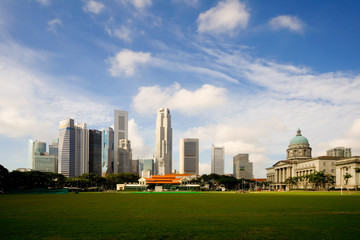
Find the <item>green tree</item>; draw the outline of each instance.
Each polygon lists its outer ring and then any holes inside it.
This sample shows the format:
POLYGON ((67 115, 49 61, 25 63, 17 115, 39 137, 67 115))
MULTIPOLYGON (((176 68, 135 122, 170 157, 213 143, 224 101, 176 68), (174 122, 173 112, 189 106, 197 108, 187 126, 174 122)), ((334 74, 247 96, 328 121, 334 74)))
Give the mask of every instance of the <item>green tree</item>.
POLYGON ((8 179, 9 177, 9 173, 8 168, 7 170, 4 166, 0 165, 0 192, 3 193, 7 190, 8 179))
POLYGON ((345 185, 348 185, 348 180, 353 177, 352 176, 352 175, 348 173, 347 173, 344 175, 345 185))

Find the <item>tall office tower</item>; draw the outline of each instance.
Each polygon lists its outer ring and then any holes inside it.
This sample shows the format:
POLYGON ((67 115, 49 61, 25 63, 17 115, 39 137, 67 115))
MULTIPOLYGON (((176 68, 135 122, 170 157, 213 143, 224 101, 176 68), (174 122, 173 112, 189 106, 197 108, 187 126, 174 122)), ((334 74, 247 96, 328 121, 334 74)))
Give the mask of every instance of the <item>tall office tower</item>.
POLYGON ((225 152, 224 147, 219 147, 212 145, 211 154, 211 173, 214 173, 220 175, 224 175, 224 158, 225 152))
POLYGON ((167 108, 160 108, 157 113, 156 127, 155 146, 155 174, 159 175, 170 174, 172 170, 172 136, 171 119, 170 110, 167 108))
POLYGON ((248 179, 252 179, 253 177, 253 163, 251 162, 249 162, 249 154, 239 154, 233 157, 233 175, 238 179, 243 179, 241 178, 248 179))
POLYGON ((57 172, 58 160, 58 147, 59 139, 57 138, 58 139, 54 139, 49 145, 49 155, 51 156, 55 156, 55 160, 56 170, 55 172, 57 172))
POLYGON ((49 155, 53 155, 58 156, 58 147, 59 139, 54 139, 49 145, 49 155))
POLYGON ((101 176, 102 174, 102 170, 101 165, 102 167, 101 158, 101 148, 102 132, 98 130, 94 130, 92 129, 90 130, 89 131, 89 173, 92 173, 96 175, 101 176))
POLYGON ((113 129, 109 127, 103 130, 102 131, 102 176, 106 176, 105 175, 110 173, 114 173, 114 133, 113 129))
POLYGON ((337 147, 329 150, 327 150, 327 152, 326 156, 341 157, 350 157, 352 156, 351 152, 351 148, 337 147))
POLYGON ((179 150, 180 154, 180 164, 179 168, 180 174, 194 174, 198 175, 199 173, 199 139, 193 138, 181 138, 180 141, 180 146, 179 150))
POLYGON ((75 123, 75 172, 75 176, 79 176, 85 173, 89 173, 89 134, 86 123, 75 123))
POLYGON ((119 141, 117 155, 118 153, 118 160, 117 164, 114 165, 114 170, 116 170, 118 174, 119 173, 128 173, 132 171, 132 155, 131 144, 130 140, 124 139, 120 139, 119 141))
POLYGON ((59 122, 59 134, 58 157, 58 173, 60 173, 67 177, 74 177, 75 175, 75 137, 74 120, 72 119, 67 119, 59 122))
POLYGON ((132 160, 132 171, 131 171, 132 173, 138 175, 139 177, 139 160, 132 160))
POLYGON ((119 140, 124 139, 128 139, 128 112, 126 111, 114 110, 114 173, 119 173, 118 170, 120 168, 116 167, 120 165, 120 163, 118 158, 119 154, 118 155, 119 147, 119 140))
POLYGON ((143 159, 142 162, 142 168, 140 172, 144 170, 148 170, 150 171, 150 175, 154 175, 154 160, 152 159, 143 159))
POLYGON ((32 165, 32 169, 36 171, 49 172, 53 172, 53 173, 57 172, 56 157, 55 155, 49 155, 46 151, 46 143, 44 142, 35 141, 34 143, 33 141, 33 148, 32 165))
POLYGON ((28 161, 27 165, 28 165, 27 167, 31 169, 32 168, 33 156, 33 145, 34 141, 31 139, 29 139, 28 144, 27 163, 28 161))

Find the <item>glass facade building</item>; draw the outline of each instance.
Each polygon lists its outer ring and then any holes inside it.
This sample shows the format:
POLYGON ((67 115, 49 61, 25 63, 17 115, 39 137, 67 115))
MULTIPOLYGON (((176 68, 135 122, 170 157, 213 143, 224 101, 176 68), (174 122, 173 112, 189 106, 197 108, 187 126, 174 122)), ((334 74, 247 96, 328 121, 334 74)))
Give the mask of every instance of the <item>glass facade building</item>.
POLYGON ((58 173, 60 173, 67 177, 74 177, 75 175, 75 137, 74 120, 72 119, 67 119, 59 122, 59 134, 58 157, 58 173))
POLYGON ((107 128, 102 131, 102 176, 106 176, 105 175, 110 173, 114 173, 114 132, 112 128, 107 128))
POLYGON ((102 172, 102 171, 101 165, 102 167, 101 159, 101 150, 102 132, 98 130, 89 130, 89 173, 93 173, 97 175, 101 176, 102 172))

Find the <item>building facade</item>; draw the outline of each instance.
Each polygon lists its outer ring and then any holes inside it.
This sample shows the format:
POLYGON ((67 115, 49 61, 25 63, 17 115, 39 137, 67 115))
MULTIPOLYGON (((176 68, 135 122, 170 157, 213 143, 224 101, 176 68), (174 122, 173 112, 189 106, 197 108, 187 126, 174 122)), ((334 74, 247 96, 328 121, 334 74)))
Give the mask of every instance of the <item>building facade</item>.
POLYGON ((351 152, 351 148, 339 147, 334 148, 329 150, 327 150, 326 155, 328 156, 339 157, 343 157, 350 158, 352 156, 351 152))
POLYGON ((105 175, 110 173, 114 173, 114 133, 113 129, 109 127, 110 128, 103 129, 102 132, 102 147, 101 145, 102 151, 102 176, 106 176, 105 175))
POLYGON ((160 108, 157 113, 155 141, 155 167, 156 165, 155 174, 159 175, 170 174, 172 171, 172 136, 171 119, 170 110, 167 108, 160 108))
POLYGON ((67 177, 75 177, 75 136, 74 119, 67 119, 59 122, 59 134, 58 157, 58 173, 62 174, 67 177))
POLYGON ((89 173, 89 132, 87 128, 87 124, 85 123, 76 123, 74 124, 75 130, 75 176, 79 176, 85 173, 89 173))
POLYGON ((114 165, 114 172, 119 173, 128 173, 132 172, 132 153, 131 144, 130 140, 125 139, 121 139, 119 140, 118 149, 117 164, 114 165))
POLYGON ((243 179, 241 178, 247 179, 251 179, 254 177, 253 174, 253 163, 249 161, 249 154, 245 154, 241 153, 233 157, 233 176, 238 179, 243 179))
POLYGON ((52 155, 48 155, 47 153, 36 153, 33 158, 33 164, 32 169, 36 171, 47 172, 57 173, 57 165, 56 156, 52 155))
POLYGON ((211 154, 211 173, 214 173, 220 175, 224 175, 224 169, 225 155, 225 151, 224 147, 220 147, 212 145, 211 154))
POLYGON ((102 170, 101 165, 102 167, 101 158, 101 146, 102 132, 98 130, 89 130, 89 173, 92 173, 96 175, 101 176, 102 174, 102 170))
POLYGON ((336 188, 340 188, 359 189, 360 187, 360 157, 358 156, 353 156, 355 157, 350 157, 342 159, 336 161, 336 188))
POLYGON ((199 139, 195 138, 181 138, 180 141, 180 146, 179 151, 180 155, 179 164, 180 162, 179 170, 180 174, 193 174, 198 175, 199 173, 199 139))
POLYGON ((267 181, 271 182, 270 188, 278 190, 286 190, 289 188, 288 179, 296 177, 303 180, 296 183, 296 188, 309 188, 310 186, 306 176, 313 173, 322 171, 326 174, 334 176, 336 175, 335 168, 336 170, 336 162, 341 158, 330 156, 323 156, 312 158, 310 145, 308 139, 302 135, 299 128, 295 137, 291 140, 287 150, 287 159, 276 162, 272 167, 266 168, 267 174, 267 181))
POLYGON ((119 161, 119 148, 119 140, 124 139, 128 139, 128 111, 114 110, 114 161, 114 173, 118 173, 119 167, 121 165, 119 161))

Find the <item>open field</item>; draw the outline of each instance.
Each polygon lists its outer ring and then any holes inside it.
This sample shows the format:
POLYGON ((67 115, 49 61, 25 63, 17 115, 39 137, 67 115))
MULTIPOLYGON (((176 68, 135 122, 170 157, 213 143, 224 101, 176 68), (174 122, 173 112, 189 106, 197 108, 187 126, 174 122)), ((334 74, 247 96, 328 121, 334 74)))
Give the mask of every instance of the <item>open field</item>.
POLYGON ((322 193, 313 192, 309 193, 303 192, 290 193, 282 192, 263 193, 240 194, 230 193, 168 194, 97 193, 88 193, 57 195, 0 195, 0 239, 358 239, 360 232, 360 194, 342 195, 338 192, 322 193))

